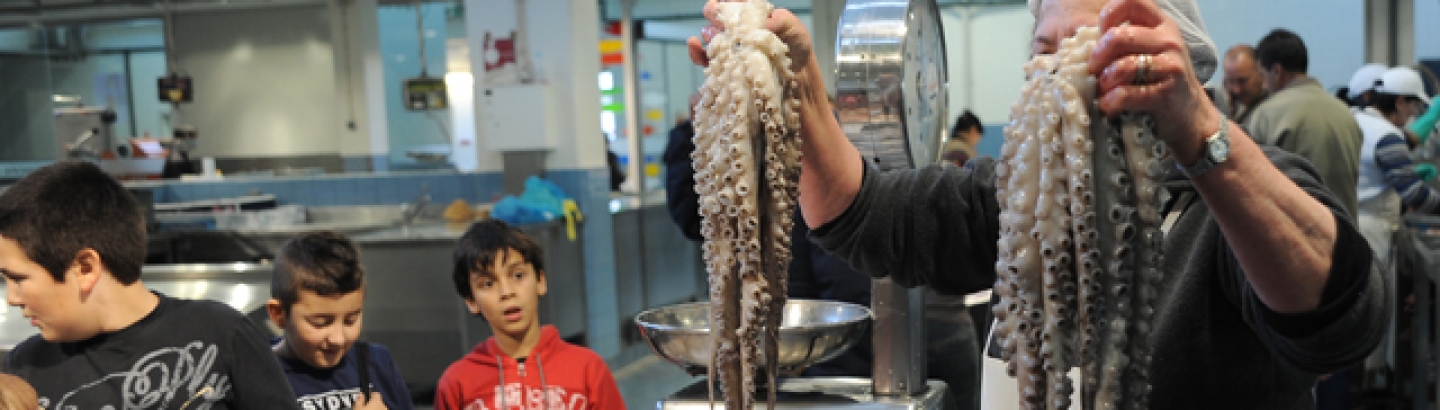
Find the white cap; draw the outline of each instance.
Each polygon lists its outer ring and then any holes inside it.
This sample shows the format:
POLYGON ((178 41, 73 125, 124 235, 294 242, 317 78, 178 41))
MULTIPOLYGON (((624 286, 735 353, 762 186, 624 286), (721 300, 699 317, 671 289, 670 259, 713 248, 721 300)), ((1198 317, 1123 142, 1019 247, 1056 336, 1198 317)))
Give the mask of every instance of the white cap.
POLYGON ((1369 91, 1375 89, 1380 78, 1387 69, 1384 65, 1372 63, 1360 67, 1352 76, 1348 85, 1348 96, 1353 99, 1361 96, 1365 91, 1369 91))
POLYGON ((1430 104, 1430 98, 1425 92, 1423 83, 1418 72, 1408 67, 1401 66, 1390 69, 1383 73, 1381 77, 1380 84, 1375 91, 1398 95, 1416 97, 1427 104, 1430 104))

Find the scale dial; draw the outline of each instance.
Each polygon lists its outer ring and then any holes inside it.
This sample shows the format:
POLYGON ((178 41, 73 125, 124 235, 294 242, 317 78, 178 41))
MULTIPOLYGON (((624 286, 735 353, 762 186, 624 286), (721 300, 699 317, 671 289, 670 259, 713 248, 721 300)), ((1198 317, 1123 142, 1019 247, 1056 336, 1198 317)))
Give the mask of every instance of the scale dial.
POLYGON ((948 92, 944 37, 935 0, 849 0, 840 19, 837 38, 837 111, 847 136, 867 160, 884 169, 916 168, 935 163, 940 157, 945 137, 948 92))

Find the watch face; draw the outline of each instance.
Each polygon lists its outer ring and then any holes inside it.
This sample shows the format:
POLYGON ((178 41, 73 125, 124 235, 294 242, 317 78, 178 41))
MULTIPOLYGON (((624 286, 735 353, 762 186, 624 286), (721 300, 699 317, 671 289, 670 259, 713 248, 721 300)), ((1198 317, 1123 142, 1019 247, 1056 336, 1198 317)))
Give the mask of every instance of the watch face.
POLYGON ((1224 162, 1228 157, 1229 148, 1227 139, 1221 138, 1217 138, 1208 145, 1209 155, 1213 162, 1217 163, 1224 162))

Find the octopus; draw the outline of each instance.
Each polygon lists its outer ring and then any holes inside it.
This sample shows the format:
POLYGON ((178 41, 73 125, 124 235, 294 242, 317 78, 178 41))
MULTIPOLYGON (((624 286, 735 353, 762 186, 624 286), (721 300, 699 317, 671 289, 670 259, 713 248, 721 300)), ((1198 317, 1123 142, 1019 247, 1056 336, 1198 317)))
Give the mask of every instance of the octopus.
MULTIPOLYGON (((791 257, 789 235, 797 203, 800 158, 798 85, 794 78, 787 46, 764 26, 774 6, 763 0, 718 3, 717 20, 726 30, 712 38, 706 49, 709 62, 695 112, 694 160, 696 187, 700 200, 702 251, 708 273, 711 329, 710 401, 713 407, 717 379, 727 409, 748 409, 754 404, 759 366, 764 363, 768 380, 774 380, 778 371, 778 333, 786 298, 786 274, 791 257)), ((774 382, 768 384, 770 408, 774 408, 774 382)))
POLYGON ((1156 301, 1164 279, 1160 207, 1170 195, 1159 183, 1167 166, 1174 166, 1164 144, 1154 136, 1152 120, 1144 114, 1126 113, 1107 121, 1094 106, 1096 79, 1088 74, 1087 61, 1101 32, 1094 27, 1086 27, 1062 42, 1055 55, 1036 57, 1025 65, 1028 76, 1020 101, 1012 106, 997 174, 1000 230, 995 290, 1001 298, 993 310, 998 321, 995 332, 1008 373, 1017 380, 1023 406, 1028 409, 1067 409, 1076 385, 1069 370, 1079 367, 1082 409, 1147 408, 1151 347, 1147 344, 1156 301))

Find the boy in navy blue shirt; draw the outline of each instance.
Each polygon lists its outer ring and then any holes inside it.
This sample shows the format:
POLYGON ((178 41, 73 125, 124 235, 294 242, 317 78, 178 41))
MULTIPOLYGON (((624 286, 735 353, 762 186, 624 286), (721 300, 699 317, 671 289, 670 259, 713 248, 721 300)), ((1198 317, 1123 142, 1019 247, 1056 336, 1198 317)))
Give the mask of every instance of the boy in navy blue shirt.
POLYGON ((376 410, 411 410, 412 406, 409 392, 387 349, 377 344, 356 342, 361 331, 365 280, 363 270, 358 261, 358 251, 351 241, 337 232, 306 232, 285 243, 277 254, 271 285, 272 298, 266 305, 270 317, 285 333, 272 345, 302 410, 346 410, 353 409, 376 410))

